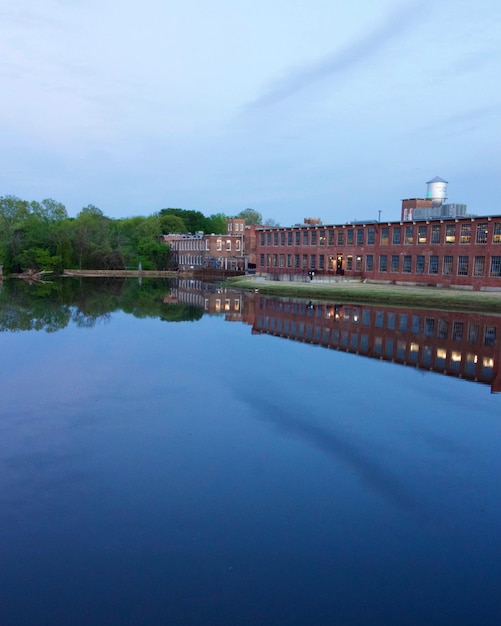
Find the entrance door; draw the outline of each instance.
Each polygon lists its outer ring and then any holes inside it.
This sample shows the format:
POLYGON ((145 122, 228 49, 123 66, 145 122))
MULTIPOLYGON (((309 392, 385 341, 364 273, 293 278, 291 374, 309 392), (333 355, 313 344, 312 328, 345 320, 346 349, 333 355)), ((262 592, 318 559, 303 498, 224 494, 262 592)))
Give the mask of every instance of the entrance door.
POLYGON ((337 254, 336 265, 336 274, 340 275, 344 274, 343 267, 343 255, 339 253, 337 254))

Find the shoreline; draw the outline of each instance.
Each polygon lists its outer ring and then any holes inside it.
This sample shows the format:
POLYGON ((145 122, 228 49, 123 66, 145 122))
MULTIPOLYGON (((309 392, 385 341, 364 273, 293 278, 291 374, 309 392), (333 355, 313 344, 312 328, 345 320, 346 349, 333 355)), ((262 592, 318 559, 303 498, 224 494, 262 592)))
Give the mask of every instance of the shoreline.
POLYGON ((262 278, 245 276, 228 279, 225 283, 233 287, 260 292, 266 295, 272 295, 288 297, 310 298, 318 300, 327 300, 338 299, 342 302, 347 302, 373 304, 381 304, 412 307, 484 312, 501 314, 501 292, 467 291, 459 289, 422 286, 408 286, 368 283, 354 282, 343 282, 325 283, 313 281, 306 283, 270 281, 262 278))

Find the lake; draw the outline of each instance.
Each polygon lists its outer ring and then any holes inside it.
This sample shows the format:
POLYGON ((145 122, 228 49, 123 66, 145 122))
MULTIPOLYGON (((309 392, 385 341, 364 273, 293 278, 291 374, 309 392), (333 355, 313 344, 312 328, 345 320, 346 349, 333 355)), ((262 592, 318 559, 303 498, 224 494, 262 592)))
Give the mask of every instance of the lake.
POLYGON ((0 295, 1 396, 0 423, 0 622, 1 626, 50 625, 359 625, 498 625, 501 615, 501 393, 501 320, 500 316, 272 298, 192 281, 68 280, 40 286, 5 280, 0 295))

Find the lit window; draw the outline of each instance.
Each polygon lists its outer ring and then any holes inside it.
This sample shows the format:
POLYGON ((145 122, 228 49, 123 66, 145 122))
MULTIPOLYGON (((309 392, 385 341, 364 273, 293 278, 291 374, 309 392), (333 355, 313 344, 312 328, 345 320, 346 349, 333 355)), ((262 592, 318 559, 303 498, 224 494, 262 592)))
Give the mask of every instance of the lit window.
POLYGON ((460 234, 460 243, 463 244, 469 244, 471 240, 471 224, 463 224, 461 225, 460 234))
POLYGON ((405 229, 405 244, 409 244, 407 245, 413 244, 414 240, 414 227, 412 226, 406 226, 405 229))
POLYGON ((455 224, 446 225, 445 243, 450 244, 456 243, 455 242, 456 238, 455 233, 456 229, 455 224))
POLYGON ((425 244, 427 240, 427 226, 425 225, 420 225, 418 228, 418 244, 425 244))

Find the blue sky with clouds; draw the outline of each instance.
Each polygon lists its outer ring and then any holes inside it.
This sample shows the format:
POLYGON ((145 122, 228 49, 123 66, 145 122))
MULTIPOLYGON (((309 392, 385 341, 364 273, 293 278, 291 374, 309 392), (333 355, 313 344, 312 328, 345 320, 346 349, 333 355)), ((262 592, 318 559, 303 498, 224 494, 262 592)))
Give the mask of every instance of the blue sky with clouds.
POLYGON ((284 225, 300 222, 307 216, 320 217, 326 224, 366 218, 399 219, 400 199, 425 195, 425 182, 437 174, 449 181, 449 201, 467 203, 471 212, 501 214, 501 6, 498 0, 359 0, 351 3, 334 0, 215 0, 206 3, 201 0, 144 0, 140 3, 127 0, 4 0, 0 5, 0 195, 12 194, 30 200, 52 197, 65 204, 71 216, 90 203, 113 217, 150 214, 166 206, 232 215, 249 206, 284 225))

